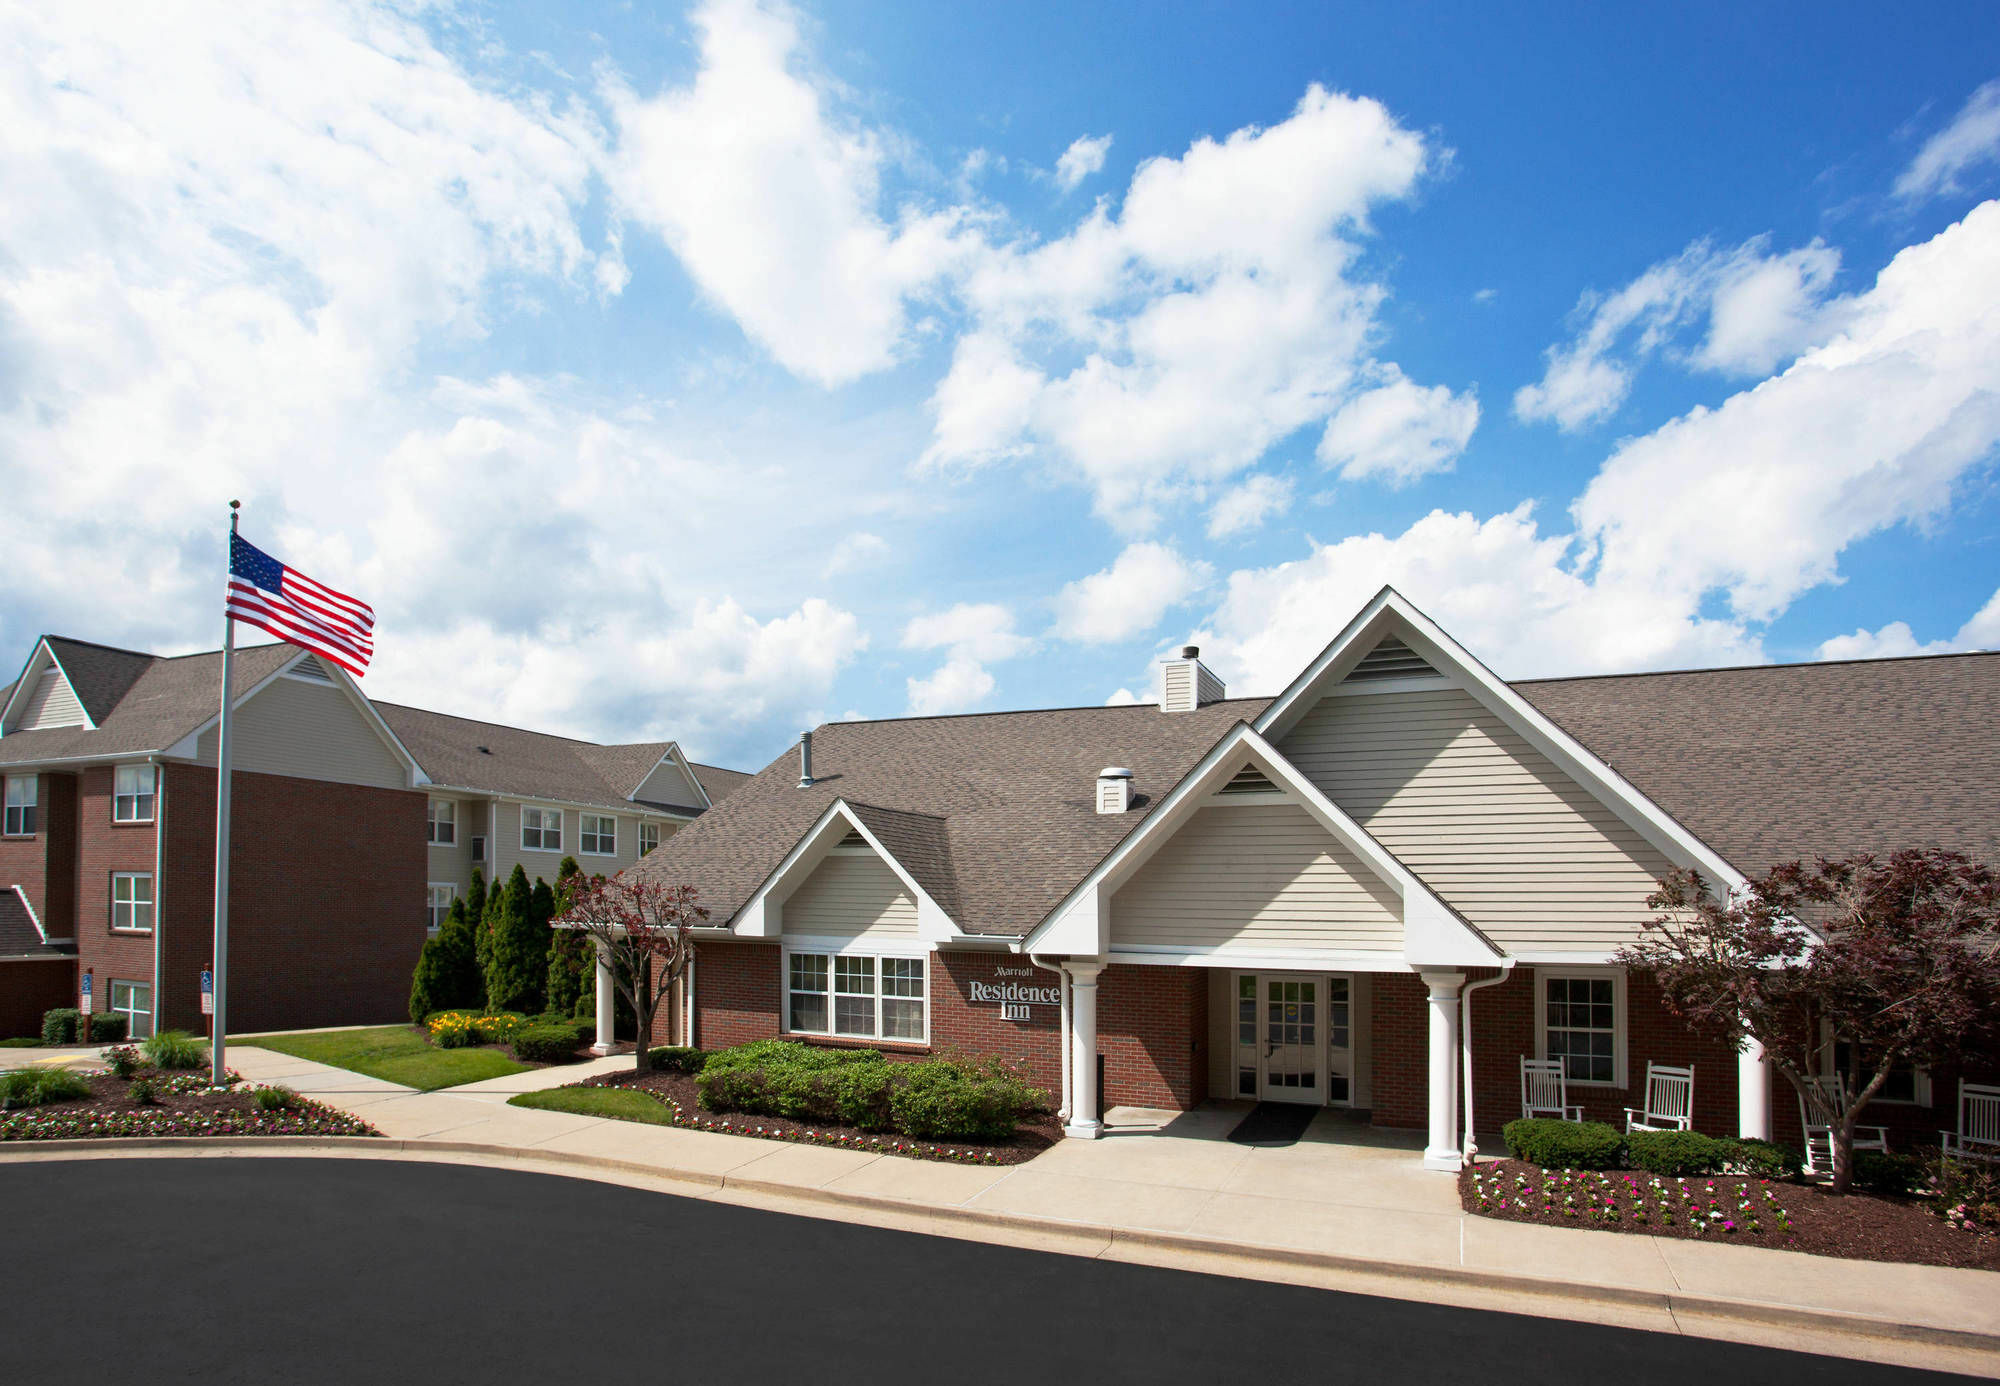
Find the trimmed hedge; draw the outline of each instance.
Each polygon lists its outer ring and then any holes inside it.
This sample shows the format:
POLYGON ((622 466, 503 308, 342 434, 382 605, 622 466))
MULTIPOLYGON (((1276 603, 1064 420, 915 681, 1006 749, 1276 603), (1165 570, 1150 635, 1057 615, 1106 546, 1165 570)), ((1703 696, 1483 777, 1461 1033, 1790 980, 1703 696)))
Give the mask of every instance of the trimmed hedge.
POLYGON ((1852 1185, 1864 1191, 1883 1194, 1900 1195, 1922 1192, 1924 1177, 1923 1163, 1916 1157, 1889 1152, 1871 1151, 1855 1151, 1852 1185))
POLYGON ((893 1062, 876 1050, 819 1048, 788 1041, 766 1040, 707 1055, 697 1078, 700 1105, 710 1110, 779 1116, 797 1121, 847 1125, 871 1132, 894 1131, 921 1139, 1000 1141, 1011 1137, 1021 1121, 1046 1106, 1048 1097, 998 1061, 943 1059, 893 1062))
POLYGON ((1803 1176, 1804 1164, 1801 1154, 1789 1147, 1758 1138, 1737 1138, 1723 1142, 1728 1148, 1727 1162, 1732 1168, 1761 1178, 1790 1181, 1803 1176))
POLYGON ((1574 1123, 1551 1118, 1521 1118, 1507 1123, 1501 1131, 1508 1150, 1517 1158, 1547 1169, 1604 1169, 1617 1167, 1624 1153, 1625 1141, 1613 1126, 1599 1122, 1574 1123))
POLYGON ((512 1048, 516 1058, 524 1062, 559 1063, 572 1059, 578 1047, 578 1032, 573 1024, 532 1024, 519 1029, 513 1036, 512 1048))
POLYGON ((44 1013, 42 1025, 41 1040, 44 1045, 54 1046, 76 1044, 81 1020, 81 1011, 73 1007, 50 1009, 44 1013))
POLYGON ((651 1070, 689 1074, 699 1074, 710 1055, 702 1049, 680 1046, 664 1046, 651 1049, 648 1053, 648 1066, 651 1070))
POLYGON ((128 1020, 126 1015, 114 1012, 93 1014, 89 1021, 89 1044, 120 1044, 127 1038, 128 1020))
POLYGON ((1729 1143, 1691 1131, 1635 1131, 1625 1135, 1626 1161, 1630 1167, 1665 1176, 1691 1176, 1719 1173, 1730 1154, 1729 1143))

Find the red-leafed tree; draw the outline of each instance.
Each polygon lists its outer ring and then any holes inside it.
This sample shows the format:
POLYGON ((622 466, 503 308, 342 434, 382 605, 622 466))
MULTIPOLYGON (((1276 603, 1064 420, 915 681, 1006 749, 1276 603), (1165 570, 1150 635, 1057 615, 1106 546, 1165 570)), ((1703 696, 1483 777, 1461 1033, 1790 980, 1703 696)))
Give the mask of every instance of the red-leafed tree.
POLYGON ((653 1016, 659 1002, 685 972, 694 948, 691 928, 708 917, 708 910, 697 904, 694 886, 600 877, 572 895, 553 927, 572 929, 590 938, 609 959, 614 983, 634 1008, 637 1030, 636 1067, 645 1071, 653 1016))
POLYGON ((1860 1113, 1897 1068, 1928 1066, 1959 1057, 1968 1046, 1990 1042, 2000 991, 2000 882, 1992 871, 1955 852, 1927 849, 1778 866, 1733 900, 1718 899, 1698 872, 1682 872, 1663 880, 1648 902, 1662 914, 1611 961, 1655 976, 1668 1006, 1695 1030, 1720 1037, 1740 1051, 1751 1038, 1803 1097, 1818 1080, 1839 1076, 1846 1100, 1832 1107, 1833 1193, 1845 1192, 1852 1177, 1853 1140, 1860 1113))

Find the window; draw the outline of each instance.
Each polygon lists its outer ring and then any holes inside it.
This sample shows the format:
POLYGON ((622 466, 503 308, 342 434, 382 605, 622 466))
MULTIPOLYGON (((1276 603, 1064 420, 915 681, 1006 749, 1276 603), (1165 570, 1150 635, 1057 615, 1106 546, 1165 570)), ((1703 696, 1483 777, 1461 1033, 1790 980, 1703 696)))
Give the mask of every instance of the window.
POLYGON ((639 853, 642 857, 659 847, 660 841, 660 825, 655 822, 640 822, 638 830, 639 853))
POLYGON ((151 822, 155 816, 157 768, 150 765, 121 765, 114 770, 113 821, 123 823, 151 822))
POLYGON ((36 776, 5 776, 4 801, 4 834, 10 836, 27 836, 36 833, 36 817, 38 780, 36 776))
POLYGON ((1613 1086, 1624 1086, 1623 975, 1605 971, 1557 971, 1539 968, 1538 1023, 1545 1058, 1563 1060, 1567 1082, 1613 1086))
POLYGON ((456 840, 455 827, 456 802, 451 800, 433 799, 429 801, 427 813, 427 841, 435 845, 454 845, 456 840))
POLYGON ((112 929, 122 931, 149 932, 153 926, 153 876, 149 873, 121 873, 112 875, 112 929))
POLYGON ((580 849, 582 853, 594 855, 616 855, 616 819, 612 816, 585 813, 580 816, 580 849))
POLYGON ((871 955, 792 952, 788 956, 788 1027, 792 1032, 923 1043, 927 1037, 926 961, 919 957, 879 957, 871 955))
POLYGON ((475 863, 483 863, 486 859, 486 838, 482 835, 473 835, 470 840, 470 852, 471 860, 475 863))
POLYGON ((109 999, 109 1011, 126 1017, 128 1038, 144 1038, 152 1034, 151 987, 147 984, 114 980, 110 982, 109 999))
MULTIPOLYGON (((1933 1106, 1929 1071, 1916 1067, 1906 1066, 1893 1068, 1870 1102, 1927 1106, 1933 1106)), ((1833 1071, 1847 1076, 1853 1067, 1854 1057, 1850 1043, 1845 1040, 1834 1043, 1831 1059, 1833 1071)), ((1863 1071, 1850 1090, 1857 1092, 1870 1079, 1871 1071, 1863 1071)))
POLYGON ((442 926, 456 894, 456 886, 451 883, 441 883, 431 882, 428 887, 428 901, 427 920, 428 928, 434 932, 442 926))
POLYGON ((560 851, 562 847, 562 826, 560 810, 523 807, 522 812, 522 850, 560 851))

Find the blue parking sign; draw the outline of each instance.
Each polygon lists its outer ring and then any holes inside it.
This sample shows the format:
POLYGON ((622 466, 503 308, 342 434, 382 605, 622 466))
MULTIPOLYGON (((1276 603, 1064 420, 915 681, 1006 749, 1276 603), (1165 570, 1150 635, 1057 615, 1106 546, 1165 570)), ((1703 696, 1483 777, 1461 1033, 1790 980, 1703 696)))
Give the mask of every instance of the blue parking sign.
POLYGON ((214 1011, 214 984, 212 971, 204 968, 200 975, 200 1010, 203 1015, 212 1015, 214 1011))

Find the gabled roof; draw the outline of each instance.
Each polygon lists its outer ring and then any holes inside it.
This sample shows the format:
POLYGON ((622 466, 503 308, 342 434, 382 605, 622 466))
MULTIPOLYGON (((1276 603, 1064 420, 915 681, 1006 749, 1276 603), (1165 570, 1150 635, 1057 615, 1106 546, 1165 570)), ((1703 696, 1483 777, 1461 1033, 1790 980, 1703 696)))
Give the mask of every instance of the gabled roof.
POLYGON ((696 762, 689 763, 712 805, 718 803, 754 778, 754 774, 696 762))
POLYGON ((45 636, 44 640, 69 682, 72 690, 93 723, 102 724, 154 661, 155 656, 57 636, 45 636))
POLYGON ((884 847, 922 859, 929 852, 948 862, 959 902, 956 911, 938 901, 965 933, 1019 937, 1033 927, 1142 817, 1144 808, 1173 787, 1234 723, 1261 710, 1265 700, 1239 698, 1172 715, 1151 704, 825 724, 813 733, 814 785, 799 790, 797 749, 787 752, 629 870, 643 879, 695 883, 715 925, 730 921, 837 798, 881 816, 884 847), (1134 770, 1135 808, 1119 816, 1095 813, 1097 771, 1115 763, 1134 770), (888 813, 907 815, 891 825, 888 813))
MULTIPOLYGON (((628 797, 673 745, 668 742, 603 745, 379 701, 374 705, 435 785, 478 792, 630 810, 635 804, 628 797)), ((671 812, 690 815, 701 812, 700 804, 657 805, 671 812)))
POLYGON ((953 864, 945 818, 850 801, 848 806, 894 859, 905 868, 942 911, 955 920, 962 906, 953 864))
POLYGON ((52 944, 45 941, 24 898, 17 887, 0 887, 0 958, 74 956, 74 945, 52 944))

